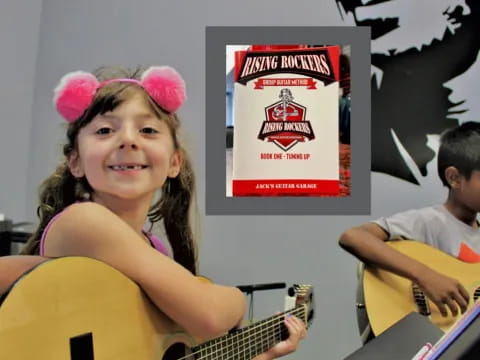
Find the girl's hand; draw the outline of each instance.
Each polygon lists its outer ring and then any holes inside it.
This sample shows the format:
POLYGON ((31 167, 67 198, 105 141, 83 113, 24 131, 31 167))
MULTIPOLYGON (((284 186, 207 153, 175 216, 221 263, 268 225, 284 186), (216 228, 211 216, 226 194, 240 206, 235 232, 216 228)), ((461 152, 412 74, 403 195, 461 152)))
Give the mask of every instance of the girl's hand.
POLYGON ((306 328, 304 322, 296 317, 292 315, 287 315, 284 322, 289 332, 289 337, 285 340, 278 343, 266 352, 263 353, 254 358, 254 360, 271 360, 288 354, 295 351, 298 347, 299 343, 306 335, 306 328))

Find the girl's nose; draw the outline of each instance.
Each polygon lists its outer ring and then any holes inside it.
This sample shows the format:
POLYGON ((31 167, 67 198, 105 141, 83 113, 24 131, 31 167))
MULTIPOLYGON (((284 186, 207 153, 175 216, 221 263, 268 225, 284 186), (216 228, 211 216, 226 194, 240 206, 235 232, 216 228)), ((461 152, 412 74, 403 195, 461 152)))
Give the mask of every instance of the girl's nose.
POLYGON ((133 149, 137 149, 139 147, 136 145, 137 144, 133 142, 129 144, 127 143, 123 143, 120 145, 120 149, 124 149, 124 148, 129 146, 133 149))
POLYGON ((138 147, 138 140, 137 138, 135 129, 124 129, 121 133, 119 149, 124 149, 130 147, 133 149, 137 149, 138 147))

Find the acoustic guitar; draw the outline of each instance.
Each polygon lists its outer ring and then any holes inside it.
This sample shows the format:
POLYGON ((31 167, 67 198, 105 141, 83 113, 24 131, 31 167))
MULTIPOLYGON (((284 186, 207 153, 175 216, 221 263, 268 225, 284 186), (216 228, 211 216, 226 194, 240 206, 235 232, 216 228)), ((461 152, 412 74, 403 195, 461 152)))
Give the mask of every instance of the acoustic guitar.
POLYGON ((292 314, 302 319, 308 327, 313 319, 313 291, 310 285, 295 285, 295 306, 290 310, 263 320, 202 344, 197 344, 194 338, 185 332, 169 318, 162 314, 136 284, 115 269, 99 261, 82 257, 65 257, 44 262, 22 276, 0 299, 0 359, 19 360, 31 359, 42 360, 139 360, 250 359, 272 347, 276 343, 288 337, 288 332, 283 322, 286 314, 292 314))
MULTIPOLYGON (((430 318, 432 322, 444 331, 448 330, 461 315, 453 316, 450 312, 446 318, 442 316, 435 305, 428 299, 420 288, 409 280, 384 270, 374 267, 366 266, 363 272, 363 299, 366 309, 371 330, 377 336, 411 312, 416 311, 430 318)), ((437 249, 416 241, 402 240, 388 242, 388 244, 397 250, 441 273, 458 280, 467 290, 470 296, 469 309, 480 295, 480 264, 465 263, 437 249)))

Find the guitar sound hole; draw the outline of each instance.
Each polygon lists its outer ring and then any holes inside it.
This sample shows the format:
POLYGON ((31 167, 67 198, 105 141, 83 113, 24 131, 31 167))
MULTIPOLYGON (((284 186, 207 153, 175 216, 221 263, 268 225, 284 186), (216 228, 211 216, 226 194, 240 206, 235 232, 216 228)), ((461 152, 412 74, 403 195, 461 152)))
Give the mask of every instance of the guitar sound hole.
POLYGON ((413 297, 419 313, 422 315, 426 316, 430 316, 431 315, 430 308, 429 306, 425 295, 418 285, 419 284, 413 283, 412 284, 412 289, 413 297))
POLYGON ((186 357, 187 355, 191 354, 191 352, 188 347, 184 346, 186 345, 182 343, 176 343, 171 346, 168 349, 165 353, 162 359, 163 360, 176 360, 180 359, 189 360, 194 360, 194 356, 193 355, 186 357))
POLYGON ((80 335, 70 338, 70 360, 94 360, 94 356, 93 341, 92 333, 88 333, 80 335))

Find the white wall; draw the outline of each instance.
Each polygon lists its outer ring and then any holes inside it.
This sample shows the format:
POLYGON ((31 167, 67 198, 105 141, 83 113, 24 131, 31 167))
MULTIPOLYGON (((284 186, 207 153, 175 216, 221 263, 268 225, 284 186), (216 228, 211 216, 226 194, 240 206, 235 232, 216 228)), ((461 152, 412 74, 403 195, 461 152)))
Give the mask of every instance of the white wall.
POLYGON ((17 221, 25 218, 27 202, 26 197, 26 192, 28 181, 28 160, 31 152, 30 143, 30 130, 32 122, 32 106, 35 71, 38 47, 42 2, 37 0, 29 0, 25 1, 5 1, 0 3, 0 47, 1 51, 0 60, 0 145, 0 212, 17 221))

